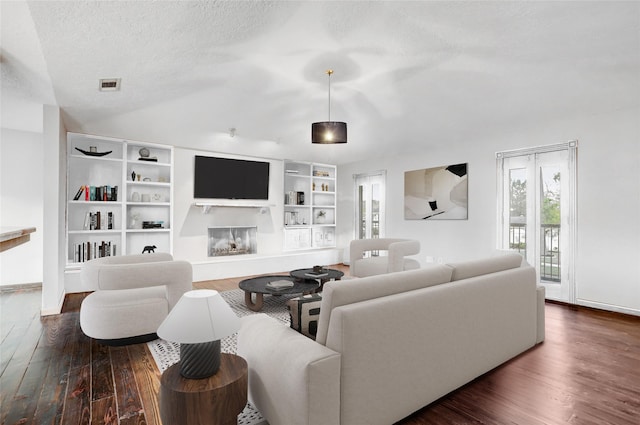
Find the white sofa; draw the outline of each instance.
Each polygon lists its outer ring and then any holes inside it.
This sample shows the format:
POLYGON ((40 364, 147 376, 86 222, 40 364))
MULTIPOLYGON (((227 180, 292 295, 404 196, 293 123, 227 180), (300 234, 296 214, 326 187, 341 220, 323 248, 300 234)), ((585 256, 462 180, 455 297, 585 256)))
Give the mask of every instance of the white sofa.
POLYGON ((355 425, 392 424, 544 340, 544 288, 537 286, 535 269, 524 263, 518 253, 503 256, 343 281, 329 282, 324 286, 316 342, 263 314, 243 318, 238 337, 238 353, 247 360, 249 368, 249 398, 271 425, 288 424, 344 424, 355 425))
POLYGON ((409 256, 419 254, 420 250, 420 244, 418 240, 391 238, 374 238, 370 239, 356 239, 351 241, 349 250, 350 256, 350 275, 354 277, 364 277, 401 271, 416 269, 420 268, 420 264, 415 258, 406 258, 409 256), (386 251, 386 255, 363 258, 366 251, 386 251))

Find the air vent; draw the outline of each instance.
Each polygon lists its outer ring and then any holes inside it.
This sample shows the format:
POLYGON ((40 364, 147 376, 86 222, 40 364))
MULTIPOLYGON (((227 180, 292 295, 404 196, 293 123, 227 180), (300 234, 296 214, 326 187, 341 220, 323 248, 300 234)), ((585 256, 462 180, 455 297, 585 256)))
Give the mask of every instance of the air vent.
POLYGON ((119 78, 113 78, 109 79, 100 79, 99 82, 99 90, 102 91, 119 91, 120 89, 120 85, 121 79, 119 78))

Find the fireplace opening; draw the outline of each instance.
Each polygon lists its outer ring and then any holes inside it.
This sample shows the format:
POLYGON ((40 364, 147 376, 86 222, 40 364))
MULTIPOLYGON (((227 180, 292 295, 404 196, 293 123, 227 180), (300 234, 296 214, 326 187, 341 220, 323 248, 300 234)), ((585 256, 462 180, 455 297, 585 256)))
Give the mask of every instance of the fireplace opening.
POLYGON ((257 253, 257 227, 241 227, 212 227, 208 228, 208 257, 225 256, 230 256, 252 254, 257 253))

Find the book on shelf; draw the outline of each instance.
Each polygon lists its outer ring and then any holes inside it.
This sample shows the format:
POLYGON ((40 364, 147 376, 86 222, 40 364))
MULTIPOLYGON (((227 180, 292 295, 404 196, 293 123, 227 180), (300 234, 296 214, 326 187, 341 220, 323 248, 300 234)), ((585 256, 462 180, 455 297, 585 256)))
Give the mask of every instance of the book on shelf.
POLYGON ((85 189, 85 187, 83 184, 76 193, 73 199, 75 202, 75 200, 79 200, 81 196, 85 189))
POLYGON ((279 280, 268 282, 266 285, 267 288, 273 290, 282 290, 290 288, 294 286, 294 282, 289 280, 286 280, 282 279, 284 280, 279 280))
POLYGON ((85 242, 74 245, 74 262, 80 263, 88 261, 93 259, 117 255, 117 245, 109 241, 102 241, 98 244, 97 242, 85 242))
POLYGON ((83 225, 83 230, 113 230, 115 225, 114 215, 112 211, 108 211, 106 214, 99 211, 94 213, 90 212, 86 212, 83 225))
POLYGON ((81 187, 75 195, 74 200, 78 200, 81 196, 83 191, 85 194, 85 201, 100 201, 109 202, 118 200, 118 186, 103 185, 99 186, 92 186, 86 185, 81 187))

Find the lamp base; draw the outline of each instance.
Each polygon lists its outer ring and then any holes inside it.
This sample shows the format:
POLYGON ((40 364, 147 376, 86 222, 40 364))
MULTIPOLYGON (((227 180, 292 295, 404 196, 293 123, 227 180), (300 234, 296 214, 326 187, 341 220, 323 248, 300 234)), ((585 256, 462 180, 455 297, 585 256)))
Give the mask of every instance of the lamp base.
POLYGON ((218 370, 220 366, 220 355, 221 349, 220 340, 210 342, 191 344, 180 344, 180 373, 184 378, 191 379, 202 379, 207 378, 215 374, 218 370))

